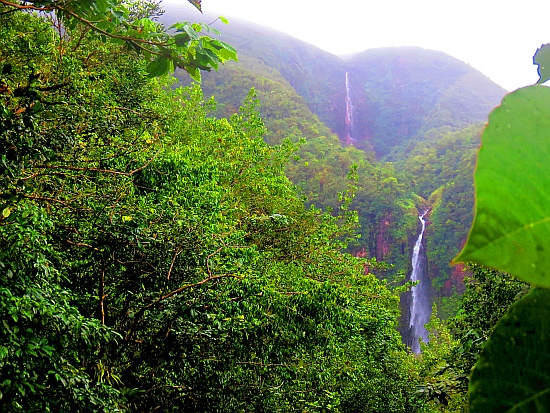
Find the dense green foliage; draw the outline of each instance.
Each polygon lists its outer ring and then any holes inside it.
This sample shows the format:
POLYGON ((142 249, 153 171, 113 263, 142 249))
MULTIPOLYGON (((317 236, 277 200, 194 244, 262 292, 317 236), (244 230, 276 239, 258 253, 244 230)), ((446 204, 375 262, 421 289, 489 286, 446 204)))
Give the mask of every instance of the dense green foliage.
MULTIPOLYGON (((506 311, 530 288, 505 274, 474 265, 455 318, 445 325, 434 314, 429 325, 430 340, 419 357, 408 353, 398 333, 399 295, 386 287, 396 271, 407 271, 420 208, 431 208, 428 237, 431 277, 445 295, 459 288, 460 275, 448 282, 448 260, 464 239, 471 212, 473 158, 479 143, 479 125, 439 127, 445 111, 433 112, 404 145, 392 149, 396 162, 377 161, 374 154, 343 144, 321 121, 326 114, 314 110, 333 101, 316 92, 330 76, 319 82, 307 62, 321 56, 297 47, 295 59, 304 59, 301 67, 277 61, 280 46, 263 50, 264 62, 245 56, 242 64, 223 67, 221 77, 206 76, 204 89, 223 92, 220 104, 204 98, 200 87, 176 88, 168 78, 150 78, 165 71, 151 66, 151 55, 139 53, 110 25, 104 39, 84 20, 65 25, 54 14, 31 15, 0 0, 0 105, 0 357, 0 401, 3 410, 17 412, 129 411, 248 412, 463 412, 467 407, 465 388, 474 362, 472 407, 480 411, 501 402, 508 406, 546 406, 547 381, 509 392, 506 401, 494 396, 503 375, 520 379, 515 370, 531 362, 533 374, 547 373, 536 357, 544 351, 545 337, 533 333, 548 328, 536 312, 547 307, 545 291, 535 290, 506 311), (387 259, 396 265, 391 272, 376 260, 387 259), (384 283, 371 273, 386 276, 384 283)), ((545 188, 537 183, 545 174, 546 150, 521 158, 512 148, 504 162, 522 166, 519 185, 533 181, 534 188, 523 203, 536 207, 511 219, 500 208, 492 215, 523 224, 513 230, 501 224, 513 242, 520 227, 533 236, 535 224, 545 224, 545 188)), ((484 185, 484 151, 500 152, 491 147, 495 125, 514 118, 493 116, 485 134, 478 176, 477 220, 471 238, 497 230, 479 224, 480 212, 491 206, 479 194, 496 185, 484 185)), ((542 137, 547 117, 535 110, 520 115, 539 125, 528 133, 499 136, 526 138, 526 152, 542 137)), ((549 99, 537 88, 518 92, 507 99, 512 113, 526 98, 536 108, 549 99)), ((528 253, 514 255, 521 270, 535 262, 528 253)), ((439 304, 450 315, 457 297, 439 304)), ((191 37, 185 47, 204 47, 181 27, 191 37)), ((546 248, 544 232, 535 243, 546 248)), ((136 13, 151 11, 145 3, 136 13)), ((54 2, 59 17, 68 19, 54 2)), ((393 115, 379 121, 392 123, 393 115)), ((533 281, 531 268, 525 278, 533 281)))
MULTIPOLYGON (((170 27, 171 31, 167 31, 165 27, 155 21, 162 12, 158 2, 135 1, 121 2, 116 0, 86 1, 33 0, 24 2, 4 0, 0 0, 4 13, 22 11, 41 12, 49 15, 61 36, 65 36, 72 30, 77 28, 83 34, 96 36, 104 40, 108 39, 113 43, 119 44, 139 53, 147 62, 147 71, 152 77, 174 72, 175 67, 183 69, 196 80, 200 80, 200 70, 217 69, 219 64, 229 60, 237 60, 236 52, 233 47, 212 37, 207 33, 219 34, 218 31, 205 24, 191 24, 187 22, 177 22, 170 27)), ((197 8, 201 12, 201 2, 196 0, 187 0, 197 8)), ((227 21, 220 17, 223 22, 227 21)))
POLYGON ((510 306, 528 291, 528 285, 503 272, 487 269, 478 265, 473 264, 470 268, 472 272, 472 277, 466 280, 466 290, 462 296, 458 313, 449 323, 455 337, 459 342, 456 352, 457 361, 455 362, 465 376, 469 376, 478 357, 491 332, 498 321, 506 312, 510 306))
POLYGON ((435 307, 428 327, 430 342, 422 345, 421 363, 419 373, 424 383, 419 385, 420 392, 428 398, 427 411, 465 413, 469 411, 468 394, 468 384, 475 364, 500 318, 505 314, 511 306, 529 290, 529 285, 515 279, 510 275, 473 264, 469 269, 472 275, 466 279, 465 291, 460 298, 458 314, 443 324, 437 317, 435 307))
MULTIPOLYGON (((0 393, 3 409, 15 412, 131 411, 268 412, 415 412, 423 405, 415 386, 419 379, 415 360, 407 354, 397 331, 398 297, 364 269, 369 262, 341 252, 352 235, 357 215, 349 210, 354 188, 343 191, 330 214, 306 205, 284 173, 296 147, 288 140, 271 147, 262 140, 267 131, 259 116, 253 93, 230 119, 208 117, 214 103, 204 102, 199 87, 171 91, 164 82, 147 79, 147 62, 116 44, 102 41, 77 24, 60 37, 47 19, 20 12, 0 13, 0 138, 2 166, 0 177, 0 269, 4 275, 0 284, 0 393)), ((337 149, 342 156, 351 150, 337 149)))
MULTIPOLYGON (((398 172, 392 163, 381 164, 375 160, 374 154, 360 150, 352 146, 343 146, 337 137, 307 107, 306 102, 279 72, 245 55, 239 64, 231 64, 220 69, 220 76, 210 75, 204 77, 203 88, 207 94, 214 95, 222 101, 215 114, 230 118, 250 88, 254 88, 261 103, 261 114, 268 130, 264 139, 270 144, 279 144, 284 139, 289 139, 297 144, 297 151, 286 169, 286 174, 298 188, 309 204, 337 211, 341 195, 350 186, 349 173, 353 168, 355 197, 351 207, 358 212, 361 239, 350 245, 350 251, 360 253, 393 263, 396 268, 407 268, 409 264, 408 245, 416 230, 416 208, 418 200, 411 196, 405 176, 398 172)), ((396 271, 392 270, 386 274, 391 278, 396 271)))
POLYGON ((481 125, 474 124, 459 131, 452 131, 451 127, 430 130, 417 139, 410 141, 408 145, 395 154, 400 160, 398 168, 404 170, 415 193, 426 199, 431 211, 429 215, 430 223, 427 232, 427 253, 430 277, 434 288, 444 296, 450 296, 454 290, 462 291, 462 277, 461 270, 453 270, 449 264, 452 258, 457 254, 465 240, 473 217, 473 175, 475 158, 480 142, 481 125))
POLYGON ((445 360, 447 371, 452 381, 447 384, 447 390, 452 399, 453 392, 458 395, 466 396, 469 380, 472 370, 496 324, 512 305, 528 291, 529 285, 516 280, 510 275, 473 264, 470 268, 472 276, 466 280, 466 289, 461 298, 458 314, 450 320, 449 327, 452 331, 455 342, 445 360))

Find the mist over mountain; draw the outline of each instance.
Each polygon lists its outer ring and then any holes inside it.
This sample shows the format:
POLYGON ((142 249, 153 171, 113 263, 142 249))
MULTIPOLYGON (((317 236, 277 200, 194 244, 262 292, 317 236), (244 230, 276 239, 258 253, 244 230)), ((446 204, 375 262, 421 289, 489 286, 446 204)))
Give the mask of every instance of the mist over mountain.
POLYGON ((374 149, 378 156, 386 155, 412 138, 431 129, 445 126, 459 129, 475 122, 485 121, 490 110, 499 103, 506 91, 474 68, 444 53, 412 47, 399 47, 368 50, 364 52, 346 57, 344 61, 349 72, 349 79, 356 115, 356 123, 353 137, 358 147, 365 147, 374 149))
MULTIPOLYGON (((275 30, 237 19, 232 18, 229 25, 218 27, 222 34, 222 40, 234 46, 238 51, 240 62, 227 64, 217 73, 205 74, 203 88, 206 94, 215 94, 220 104, 235 103, 249 91, 234 84, 228 90, 224 88, 237 73, 246 73, 250 78, 258 75, 281 82, 283 78, 286 84, 303 99, 309 110, 345 142, 349 140, 346 124, 346 72, 353 111, 352 140, 358 148, 375 151, 379 159, 419 134, 433 128, 448 126, 458 130, 473 122, 485 121, 490 110, 499 103, 506 91, 481 73, 467 64, 442 52, 413 47, 404 47, 373 49, 347 56, 336 56, 310 44, 275 30)), ((175 14, 169 6, 164 18, 167 23, 175 14)), ((216 16, 205 14, 204 21, 214 21, 216 16)), ((264 106, 271 105, 268 98, 262 101, 264 106)))

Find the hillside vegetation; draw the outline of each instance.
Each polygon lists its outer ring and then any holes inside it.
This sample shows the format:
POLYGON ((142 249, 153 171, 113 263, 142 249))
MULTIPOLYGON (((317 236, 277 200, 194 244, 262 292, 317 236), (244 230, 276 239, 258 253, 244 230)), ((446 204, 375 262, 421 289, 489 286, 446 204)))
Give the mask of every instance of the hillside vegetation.
MULTIPOLYGON (((285 137, 296 143, 304 140, 297 152, 298 157, 287 166, 287 175, 311 204, 325 208, 337 208, 339 194, 349 186, 348 171, 356 165, 355 197, 352 208, 358 211, 361 238, 350 245, 349 251, 395 265, 379 275, 391 281, 398 271, 410 273, 410 257, 417 230, 417 209, 431 208, 427 240, 430 276, 436 297, 447 297, 462 290, 463 268, 448 265, 464 242, 472 220, 473 202, 473 166, 482 126, 490 110, 504 94, 504 90, 473 68, 443 53, 417 48, 394 48, 370 50, 351 56, 337 57, 285 34, 233 18, 223 29, 222 38, 238 47, 240 62, 226 64, 216 73, 204 74, 202 87, 206 96, 215 96, 218 104, 215 116, 230 117, 250 89, 254 88, 261 103, 260 111, 268 130, 264 138, 269 144, 280 144, 285 137), (353 145, 345 146, 345 72, 349 74, 350 91, 354 109, 353 145)), ((178 75, 184 84, 189 84, 188 76, 178 75)), ((165 21, 172 15, 170 6, 165 21)))
POLYGON ((178 65, 197 80, 202 72, 234 57, 234 48, 213 38, 201 39, 208 26, 180 24, 173 38, 149 18, 157 9, 152 3, 129 9, 112 0, 85 5, 79 1, 16 3, 0 0, 0 375, 0 410, 12 412, 285 412, 316 413, 419 412, 466 412, 468 405, 466 389, 472 368, 500 316, 530 288, 506 274, 473 265, 471 281, 463 287, 460 274, 450 278, 448 263, 464 233, 471 211, 471 171, 482 125, 430 125, 391 149, 395 159, 382 161, 377 153, 343 145, 323 112, 332 95, 319 92, 330 77, 315 78, 322 67, 308 68, 307 60, 326 58, 339 68, 339 60, 300 44, 288 49, 282 39, 279 50, 296 50, 294 58, 271 65, 272 51, 260 59, 244 52, 238 64, 229 63, 204 77, 204 90, 219 90, 218 102, 196 84, 182 88, 168 74, 178 65), (464 288, 464 295, 439 300, 428 327, 431 343, 421 343, 422 355, 412 355, 399 334, 400 296, 408 288, 396 274, 408 271, 410 247, 416 236, 418 208, 431 208, 428 242, 434 284, 445 296, 464 288), (458 310, 458 315, 445 324, 436 317, 458 310), (286 66, 305 55, 302 65, 286 66), (297 79, 308 80, 302 90, 297 79))
POLYGON ((110 42, 104 42, 77 24, 67 38, 58 36, 49 21, 23 12, 0 13, 1 127, 2 154, 0 223, 1 311, 0 342, 0 394, 3 407, 11 412, 174 411, 202 412, 275 411, 418 411, 424 403, 414 387, 421 379, 396 330, 398 296, 365 270, 365 261, 341 252, 352 233, 355 215, 347 209, 351 194, 344 197, 332 215, 306 205, 283 172, 294 146, 289 142, 270 147, 261 139, 267 132, 258 114, 254 95, 249 96, 231 120, 208 117, 211 105, 203 100, 199 87, 171 91, 166 82, 147 79, 144 59, 110 42))

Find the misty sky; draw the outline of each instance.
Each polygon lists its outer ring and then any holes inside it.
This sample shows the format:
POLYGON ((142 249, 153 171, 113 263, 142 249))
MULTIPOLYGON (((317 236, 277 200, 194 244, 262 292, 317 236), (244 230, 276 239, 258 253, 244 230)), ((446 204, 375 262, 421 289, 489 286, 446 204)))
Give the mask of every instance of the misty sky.
MULTIPOLYGON (((511 90, 534 83, 538 79, 536 68, 532 63, 532 55, 541 44, 550 42, 550 25, 545 1, 477 0, 448 1, 444 0, 389 0, 350 0, 343 2, 314 0, 202 0, 203 11, 220 14, 229 18, 233 16, 259 24, 272 27, 338 55, 362 51, 369 48, 396 46, 416 46, 442 51, 471 65, 505 88, 511 90)), ((188 12, 177 20, 191 20, 199 14, 184 0, 164 0, 164 2, 183 4, 188 12)))

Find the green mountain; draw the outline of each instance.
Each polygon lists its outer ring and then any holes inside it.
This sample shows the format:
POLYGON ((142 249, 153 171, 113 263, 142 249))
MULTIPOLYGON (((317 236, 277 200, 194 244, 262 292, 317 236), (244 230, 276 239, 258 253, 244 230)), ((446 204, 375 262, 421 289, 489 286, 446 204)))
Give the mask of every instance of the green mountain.
POLYGON ((505 91, 481 73, 470 66, 452 57, 441 52, 410 47, 371 49, 344 59, 349 71, 349 81, 356 114, 356 123, 353 137, 357 146, 373 148, 379 156, 387 155, 392 151, 406 145, 412 137, 421 136, 430 129, 449 126, 455 129, 460 129, 474 122, 485 121, 490 110, 499 103, 505 91))
MULTIPOLYGON (((300 41, 280 32, 239 20, 232 19, 230 25, 222 27, 224 40, 237 48, 241 61, 237 66, 247 66, 246 71, 264 73, 271 68, 278 74, 303 98, 309 109, 336 133, 340 131, 345 114, 344 99, 344 70, 341 59, 310 44, 300 41)), ((216 78, 224 77, 213 74, 216 78)), ((220 100, 225 99, 219 95, 220 100)))
MULTIPOLYGON (((236 85, 233 75, 246 73, 250 78, 258 75, 278 81, 284 80, 304 101, 310 111, 314 114, 345 142, 349 143, 348 133, 356 146, 362 149, 374 149, 378 158, 389 154, 412 138, 433 128, 447 126, 459 129, 473 122, 484 121, 489 111, 499 103, 506 91, 474 68, 442 52, 411 47, 373 49, 349 56, 338 57, 307 43, 280 32, 237 19, 231 19, 230 24, 221 27, 222 39, 237 48, 241 62, 220 68, 221 75, 213 73, 204 77, 205 94, 215 94, 218 102, 235 105, 247 93, 249 84, 236 85), (351 100, 350 107, 353 111, 353 125, 346 126, 346 98, 351 100), (346 71, 348 75, 348 88, 346 88, 346 71), (222 89, 230 83, 230 88, 222 89)), ((267 106, 281 105, 267 98, 262 103, 267 106)), ((214 21, 214 16, 206 16, 205 21, 214 21)))
MULTIPOLYGON (((356 195, 351 207, 358 212, 361 238, 354 244, 355 253, 396 265, 383 276, 391 279, 397 270, 410 273, 410 256, 417 234, 417 209, 431 207, 432 211, 427 232, 428 268, 436 296, 449 295, 461 288, 462 270, 450 267, 448 263, 464 242, 472 217, 473 193, 471 176, 481 125, 491 110, 506 92, 474 68, 441 52, 409 47, 368 50, 351 56, 339 57, 280 32, 236 19, 230 19, 230 25, 220 27, 222 39, 237 48, 240 61, 220 67, 218 73, 204 73, 202 88, 206 96, 214 96, 217 102, 216 116, 229 117, 236 112, 252 88, 261 102, 260 111, 268 131, 264 137, 269 144, 280 144, 286 137, 295 143, 305 138, 297 153, 299 157, 287 167, 287 174, 312 204, 338 211, 342 194, 350 184, 354 185, 356 195), (356 181, 349 182, 348 173, 352 165, 357 165, 356 181)), ((214 20, 213 16, 205 16, 205 22, 214 20)), ((182 75, 182 85, 189 81, 182 75)))

